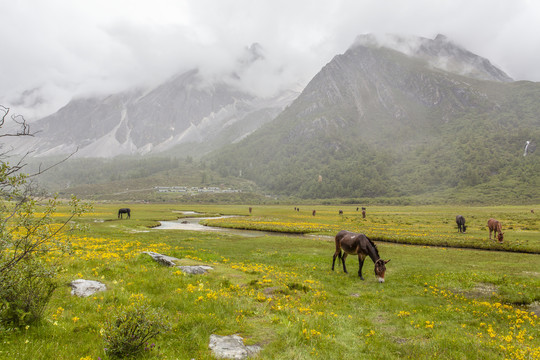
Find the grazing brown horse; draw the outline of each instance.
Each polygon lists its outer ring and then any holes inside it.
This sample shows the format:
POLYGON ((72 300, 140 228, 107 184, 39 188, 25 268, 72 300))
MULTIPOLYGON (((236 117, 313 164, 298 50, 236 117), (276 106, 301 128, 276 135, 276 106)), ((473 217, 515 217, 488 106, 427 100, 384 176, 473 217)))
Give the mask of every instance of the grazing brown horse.
POLYGON ((342 230, 336 235, 335 240, 336 251, 333 256, 332 270, 334 270, 335 261, 338 256, 342 260, 344 273, 348 273, 345 265, 345 261, 348 254, 357 255, 359 260, 359 268, 358 275, 363 281, 362 270, 365 257, 368 256, 371 258, 375 265, 374 271, 380 283, 384 282, 384 278, 386 269, 385 265, 391 260, 384 260, 380 258, 376 245, 365 235, 342 230), (342 253, 342 248, 344 252, 342 253))
POLYGON ((463 233, 467 232, 466 231, 465 218, 461 215, 457 215, 456 217, 456 221, 458 228, 458 232, 463 233))
POLYGON ((488 219, 489 237, 490 241, 491 239, 492 232, 494 232, 494 241, 496 236, 500 244, 501 243, 503 242, 503 236, 502 227, 500 222, 492 218, 488 219))
POLYGON ((316 214, 316 210, 313 210, 312 213, 313 216, 317 215, 316 214))

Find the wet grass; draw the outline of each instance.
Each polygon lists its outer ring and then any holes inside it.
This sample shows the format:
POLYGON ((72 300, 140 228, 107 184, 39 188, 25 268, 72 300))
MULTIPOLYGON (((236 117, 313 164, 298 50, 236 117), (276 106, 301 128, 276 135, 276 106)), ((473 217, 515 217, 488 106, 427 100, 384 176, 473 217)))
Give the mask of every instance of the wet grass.
MULTIPOLYGON (((401 207, 374 207, 367 209, 366 219, 362 217, 361 212, 356 210, 355 206, 342 207, 332 206, 314 206, 295 212, 293 208, 287 208, 283 207, 262 207, 253 209, 251 216, 206 221, 207 225, 247 229, 252 229, 272 231, 335 235, 339 230, 346 229, 351 231, 364 233, 375 240, 409 244, 522 252, 540 254, 540 214, 530 212, 531 208, 523 206, 489 207, 453 207, 449 206, 401 207), (505 239, 502 244, 489 239, 487 224, 488 218, 495 218, 502 222, 505 239), (467 223, 467 233, 458 233, 455 218, 458 214, 465 216, 467 223), (338 210, 343 210, 343 215, 339 215, 338 210), (316 210, 316 215, 312 216, 312 210, 316 210)), ((231 211, 239 212, 235 206, 231 211)))
MULTIPOLYGON (((418 358, 467 359, 540 358, 540 334, 537 316, 531 313, 540 302, 540 257, 534 254, 409 245, 377 241, 381 257, 390 259, 385 284, 376 283, 371 260, 365 260, 363 282, 356 277, 357 260, 350 256, 347 261, 350 274, 330 270, 334 245, 326 236, 303 237, 275 236, 246 237, 228 234, 149 229, 159 220, 173 219, 181 215, 174 211, 183 210, 244 215, 250 221, 257 219, 284 224, 314 223, 351 229, 355 224, 364 229, 376 229, 375 224, 391 224, 403 238, 415 226, 444 229, 449 237, 459 237, 452 221, 459 210, 468 220, 470 234, 487 243, 487 230, 482 228, 483 217, 492 214, 515 228, 522 227, 528 215, 520 219, 521 208, 479 209, 467 214, 461 208, 369 208, 366 221, 353 209, 344 209, 343 218, 337 214, 338 207, 316 207, 317 215, 313 217, 308 209, 295 213, 292 206, 254 207, 250 217, 247 206, 130 205, 133 211, 131 220, 117 220, 115 210, 122 206, 96 204, 94 213, 78 220, 88 225, 88 231, 75 237, 73 255, 63 258, 62 286, 55 293, 43 321, 26 328, 6 330, 1 333, 0 359, 88 359, 107 358, 99 330, 115 306, 129 302, 132 294, 142 294, 153 306, 163 308, 173 326, 171 331, 157 337, 155 349, 142 354, 143 359, 212 359, 208 344, 210 334, 227 335, 237 333, 249 344, 262 345, 262 359, 373 359, 418 358), (180 258, 182 264, 207 264, 215 268, 203 276, 185 275, 175 268, 162 267, 141 252, 147 249, 180 258), (70 295, 69 281, 77 278, 99 280, 107 284, 108 290, 87 298, 76 298, 70 295)), ((536 223, 528 223, 525 238, 535 241, 536 223)), ((521 238, 507 230, 505 241, 521 238)), ((391 235, 391 226, 384 229, 391 235)), ((333 234, 329 230, 318 234, 333 234)))

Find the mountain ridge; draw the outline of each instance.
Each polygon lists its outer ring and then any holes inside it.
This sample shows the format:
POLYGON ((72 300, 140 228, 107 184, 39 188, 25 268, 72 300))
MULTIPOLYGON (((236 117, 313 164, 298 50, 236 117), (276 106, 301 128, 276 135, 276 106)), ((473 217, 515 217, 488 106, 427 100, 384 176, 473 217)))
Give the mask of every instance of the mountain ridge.
MULTIPOLYGON (((275 193, 311 198, 395 196, 405 196, 492 183, 500 188, 502 184, 493 179, 494 175, 515 186, 523 178, 525 182, 519 185, 523 192, 531 191, 536 199, 539 195, 532 185, 540 183, 539 176, 531 170, 540 168, 537 156, 531 156, 525 164, 520 154, 527 137, 540 140, 540 106, 527 100, 540 96, 540 84, 513 82, 501 71, 495 71, 492 64, 480 57, 471 62, 470 53, 459 49, 452 53, 466 55, 465 67, 472 63, 479 64, 468 76, 436 68, 422 55, 417 57, 384 46, 364 45, 357 42, 343 54, 335 56, 312 80, 294 102, 275 119, 241 142, 213 156, 213 169, 223 174, 238 173, 275 193), (531 175, 518 178, 512 172, 516 170, 531 175), (469 162, 462 162, 459 158, 467 158, 469 162), (528 93, 524 98, 517 95, 528 93), (469 139, 465 144, 460 139, 469 139)), ((439 36, 437 42, 445 42, 445 54, 452 44, 439 36)), ((420 40, 425 45, 435 41, 420 40)))
MULTIPOLYGON (((199 156, 215 148, 217 144, 237 141, 252 132, 260 125, 272 119, 298 95, 294 90, 284 90, 270 97, 259 97, 236 86, 234 81, 223 79, 207 80, 195 69, 171 78, 167 81, 150 89, 133 89, 115 94, 74 99, 55 113, 33 123, 33 128, 37 134, 31 145, 36 156, 52 156, 76 152, 74 157, 112 157, 120 155, 142 155, 166 151, 180 144, 197 144, 197 154, 187 154, 199 156), (229 128, 234 128, 236 133, 232 137, 229 128)), ((261 57, 259 47, 253 47, 252 54, 241 66, 247 66, 247 61, 256 61, 261 57)))
MULTIPOLYGON (((462 197, 464 201, 476 201, 475 196, 511 201, 540 201, 540 159, 535 151, 540 135, 540 83, 513 80, 488 60, 466 50, 440 35, 433 39, 392 36, 384 38, 364 34, 342 54, 338 54, 316 74, 299 95, 292 92, 271 99, 255 97, 226 81, 206 82, 196 71, 179 75, 160 87, 144 92, 124 93, 92 100, 79 106, 90 116, 107 117, 112 113, 115 118, 105 129, 89 120, 78 154, 93 156, 100 151, 111 153, 107 141, 115 141, 134 153, 173 158, 190 158, 195 154, 202 155, 201 167, 213 173, 212 178, 233 179, 254 183, 266 193, 309 199, 429 196, 462 197), (101 130, 101 142, 89 136, 101 130), (136 126, 131 117, 136 115, 144 125, 136 126), (170 119, 183 119, 177 124, 170 119)), ((261 54, 257 46, 246 59, 259 62, 261 54)))

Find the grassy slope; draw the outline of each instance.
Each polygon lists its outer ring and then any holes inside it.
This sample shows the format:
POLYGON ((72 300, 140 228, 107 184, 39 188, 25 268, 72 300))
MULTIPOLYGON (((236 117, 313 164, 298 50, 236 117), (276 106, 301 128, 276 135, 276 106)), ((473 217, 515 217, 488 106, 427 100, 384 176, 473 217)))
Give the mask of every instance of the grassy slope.
MULTIPOLYGON (((78 277, 103 281, 110 290, 88 298, 72 298, 68 285, 58 288, 41 324, 2 333, 0 358, 34 359, 38 358, 73 359, 106 357, 99 333, 102 324, 116 304, 129 302, 131 294, 142 294, 156 307, 163 307, 174 329, 156 340, 157 347, 142 358, 177 359, 211 359, 207 340, 212 332, 222 335, 239 333, 247 343, 263 345, 261 358, 272 359, 370 358, 387 359, 415 357, 419 359, 492 358, 540 357, 540 333, 536 318, 526 311, 533 307, 519 306, 540 301, 539 255, 400 245, 377 242, 382 258, 390 258, 386 283, 378 284, 373 274, 373 265, 369 259, 364 267, 365 282, 354 276, 357 263, 353 256, 348 259, 350 274, 330 270, 333 244, 323 237, 311 239, 298 237, 266 236, 254 238, 223 234, 157 230, 147 231, 156 221, 178 217, 172 210, 201 210, 216 213, 247 214, 247 206, 222 206, 168 205, 133 205, 133 219, 120 221, 115 216, 116 205, 97 205, 95 213, 80 220, 90 225, 88 233, 74 242, 75 255, 65 259, 65 272, 61 274, 63 283, 78 277), (183 264, 204 263, 215 266, 215 270, 204 276, 184 276, 175 269, 161 267, 139 252, 143 250, 153 250, 181 258, 183 264)), ((429 220, 434 208, 410 208, 392 208, 368 208, 368 218, 389 216, 397 229, 409 225, 398 220, 407 217, 433 224, 438 220, 429 220)), ((255 207, 253 217, 266 217, 269 221, 287 223, 291 207, 255 207)), ((342 225, 333 207, 317 207, 320 220, 328 225, 342 225)), ((438 213, 460 211, 469 218, 474 232, 474 217, 484 217, 486 209, 438 208, 438 213)), ((500 214, 517 210, 509 207, 494 210, 500 214)), ((303 214, 303 222, 308 222, 311 215, 303 214)), ((449 221, 447 232, 453 232, 453 225, 449 221)))

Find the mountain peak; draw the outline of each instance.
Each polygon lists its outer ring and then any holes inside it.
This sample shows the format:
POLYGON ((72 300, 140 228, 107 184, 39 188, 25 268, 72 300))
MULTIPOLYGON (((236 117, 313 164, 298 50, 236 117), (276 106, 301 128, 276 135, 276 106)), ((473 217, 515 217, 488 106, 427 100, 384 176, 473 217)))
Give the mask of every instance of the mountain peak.
POLYGON ((431 67, 456 74, 481 80, 485 80, 501 82, 511 82, 514 80, 504 72, 492 64, 489 60, 471 52, 450 40, 447 36, 438 33, 434 39, 411 36, 404 36, 392 34, 379 35, 371 34, 365 34, 357 37, 351 48, 361 46, 387 48, 403 53, 411 57, 418 58, 428 63, 431 67))
POLYGON ((445 35, 441 34, 437 34, 434 40, 437 41, 448 41, 448 39, 445 35))

